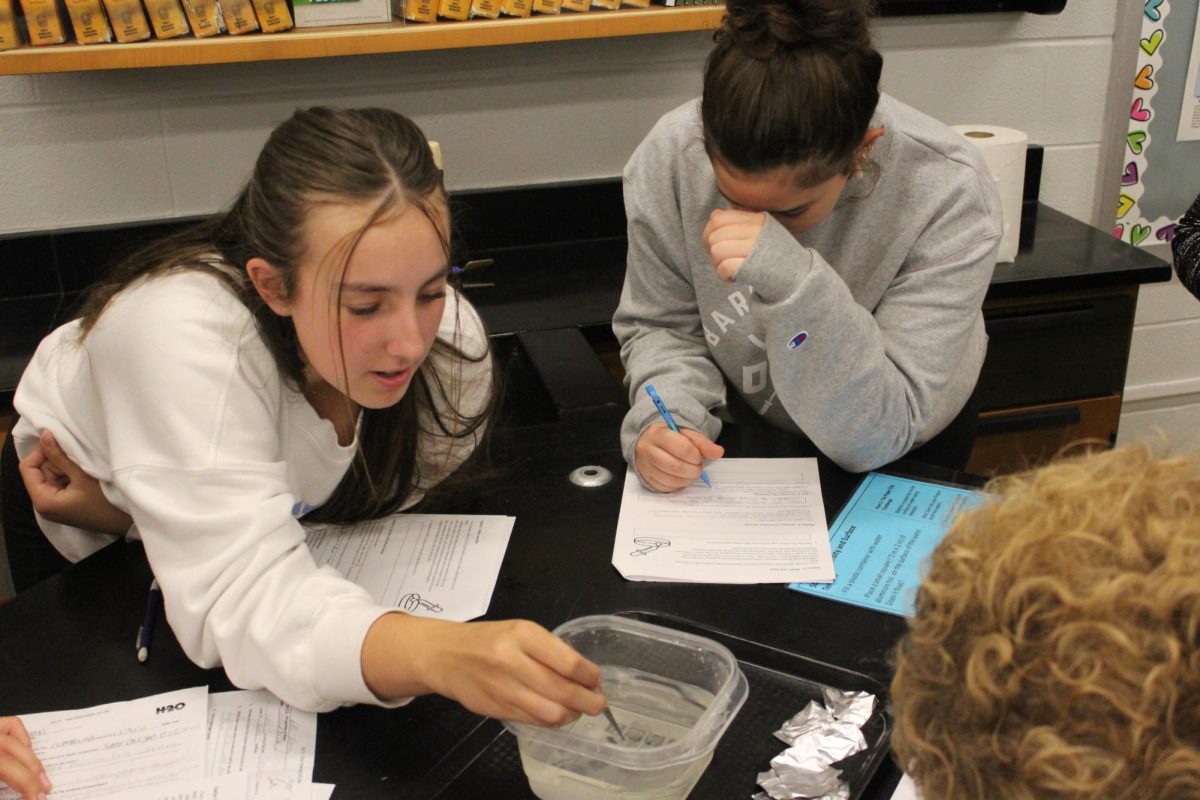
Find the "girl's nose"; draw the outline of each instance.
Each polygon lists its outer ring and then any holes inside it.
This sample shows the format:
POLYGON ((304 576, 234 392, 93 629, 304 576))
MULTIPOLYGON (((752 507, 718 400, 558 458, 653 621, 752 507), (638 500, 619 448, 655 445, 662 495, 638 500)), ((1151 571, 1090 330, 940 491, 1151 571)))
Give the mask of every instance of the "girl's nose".
POLYGON ((416 316, 411 312, 400 312, 394 319, 389 327, 385 344, 385 350, 388 354, 408 361, 412 361, 419 357, 422 350, 422 346, 420 330, 416 316))

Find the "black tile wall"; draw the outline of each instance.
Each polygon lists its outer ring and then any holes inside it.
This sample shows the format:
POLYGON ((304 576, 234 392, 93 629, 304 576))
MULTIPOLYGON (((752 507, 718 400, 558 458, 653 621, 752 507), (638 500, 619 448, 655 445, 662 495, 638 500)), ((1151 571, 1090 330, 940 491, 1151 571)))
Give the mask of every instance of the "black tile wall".
POLYGON ((1066 4, 1067 0, 878 0, 879 14, 884 17, 936 14, 982 13, 1022 11, 1043 14, 1055 14, 1061 12, 1066 4))
MULTIPOLYGON (((455 242, 462 253, 546 244, 625 237, 625 221, 620 179, 611 179, 526 187, 457 192, 450 198, 455 221, 455 242)), ((204 219, 196 217, 0 237, 0 301, 45 294, 68 294, 84 290, 124 256, 143 245, 204 219)))
POLYGON ((127 225, 66 231, 53 234, 54 250, 64 293, 78 292, 86 288, 124 257, 142 246, 195 223, 203 218, 196 218, 149 222, 127 225))
POLYGON ((468 253, 510 248, 626 237, 626 228, 621 179, 612 179, 526 187, 457 192, 451 198, 456 243, 468 253))
POLYGON ((0 299, 61 293, 61 282, 55 260, 52 238, 48 235, 0 237, 0 299))
MULTIPOLYGON (((200 218, 165 220, 0 237, 0 363, 0 407, 10 395, 37 341, 72 314, 81 291, 98 279, 124 255, 150 241, 197 222, 200 218)), ((501 256, 505 250, 604 241, 604 253, 619 245, 627 233, 620 177, 558 184, 455 192, 450 199, 454 220, 455 258, 466 260, 476 254, 501 256)), ((1025 204, 1036 210, 1042 163, 1042 147, 1032 144, 1026 161, 1025 204)))
MULTIPOLYGON (((81 293, 123 257, 143 245, 203 219, 197 217, 14 235, 0 238, 0 356, 0 410, 8 402, 24 367, 41 337, 71 316, 81 293)), ((457 192, 450 199, 455 222, 455 256, 466 260, 471 254, 533 246, 625 237, 625 221, 620 178, 537 186, 457 192)))
POLYGON ((10 299, 0 299, 0 320, 4 321, 0 335, 0 409, 0 413, 6 410, 21 374, 40 341, 58 322, 62 315, 60 311, 67 301, 59 294, 43 294, 24 298, 10 299))

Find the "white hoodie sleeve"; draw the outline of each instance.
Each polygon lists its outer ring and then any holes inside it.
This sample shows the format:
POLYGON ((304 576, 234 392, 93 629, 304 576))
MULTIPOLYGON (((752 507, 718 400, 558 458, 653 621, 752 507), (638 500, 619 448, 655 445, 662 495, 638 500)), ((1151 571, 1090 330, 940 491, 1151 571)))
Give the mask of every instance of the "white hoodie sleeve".
MULTIPOLYGON (((115 487, 125 500, 163 590, 167 618, 187 655, 203 667, 223 665, 232 682, 243 688, 265 688, 299 709, 320 711, 355 702, 382 703, 364 685, 359 654, 368 628, 386 609, 374 604, 367 592, 329 568, 317 568, 305 543, 305 533, 291 513, 296 499, 290 490, 279 425, 282 384, 273 363, 237 300, 221 289, 199 299, 196 293, 163 290, 119 296, 84 342, 97 402, 102 410, 115 487)), ((151 283, 165 284, 194 277, 171 276, 151 283)))

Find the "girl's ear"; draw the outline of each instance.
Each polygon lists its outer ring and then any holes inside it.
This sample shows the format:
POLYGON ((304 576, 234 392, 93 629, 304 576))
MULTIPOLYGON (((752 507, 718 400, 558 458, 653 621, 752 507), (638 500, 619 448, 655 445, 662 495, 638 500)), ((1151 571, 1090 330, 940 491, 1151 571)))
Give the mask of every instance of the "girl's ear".
POLYGON ((860 146, 863 152, 868 154, 875 144, 878 139, 885 135, 885 129, 881 127, 867 129, 860 146))
POLYGON ((262 258, 256 257, 247 262, 246 271, 258 294, 272 311, 281 316, 290 316, 292 311, 291 301, 287 296, 284 280, 278 269, 262 258))

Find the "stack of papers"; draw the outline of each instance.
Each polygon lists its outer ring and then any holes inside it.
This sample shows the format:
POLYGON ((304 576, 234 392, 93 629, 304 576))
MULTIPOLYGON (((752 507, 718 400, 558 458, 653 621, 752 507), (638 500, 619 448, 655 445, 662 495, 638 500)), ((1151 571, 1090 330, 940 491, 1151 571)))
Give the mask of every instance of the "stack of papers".
POLYGON ((712 489, 699 481, 677 492, 663 495, 644 488, 631 468, 627 472, 612 561, 624 578, 640 581, 677 581, 734 584, 832 581, 834 573, 816 458, 727 459, 705 464, 713 485, 712 489))
POLYGON ((921 795, 911 777, 906 774, 903 775, 892 796, 891 800, 920 800, 921 795))
POLYGON ((395 607, 415 615, 466 622, 487 612, 515 520, 511 516, 400 514, 346 526, 312 526, 307 529, 307 544, 317 564, 332 566, 348 579, 366 589, 379 605, 395 607))
MULTIPOLYGON (((328 800, 334 786, 311 783, 317 723, 317 715, 290 707, 266 691, 238 691, 208 695, 204 686, 74 711, 38 713, 20 716, 60 800, 328 800)), ((368 591, 377 603, 423 616, 465 621, 486 613, 515 520, 507 516, 400 514, 348 526, 312 526, 307 533, 307 543, 316 563, 331 566, 368 591)), ((15 791, 0 785, 0 800, 21 800, 15 791)))
MULTIPOLYGON (((334 786, 311 783, 317 723, 315 714, 296 710, 265 691, 235 691, 210 695, 203 686, 78 710, 20 715, 52 785, 55 800, 299 800, 329 800, 334 786)), ((0 800, 20 800, 20 796, 8 787, 0 787, 0 800)))

